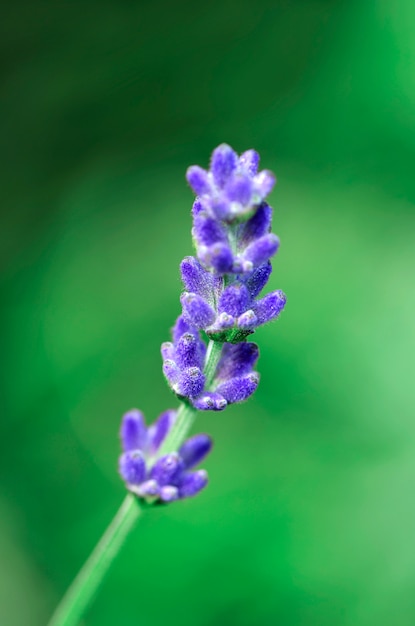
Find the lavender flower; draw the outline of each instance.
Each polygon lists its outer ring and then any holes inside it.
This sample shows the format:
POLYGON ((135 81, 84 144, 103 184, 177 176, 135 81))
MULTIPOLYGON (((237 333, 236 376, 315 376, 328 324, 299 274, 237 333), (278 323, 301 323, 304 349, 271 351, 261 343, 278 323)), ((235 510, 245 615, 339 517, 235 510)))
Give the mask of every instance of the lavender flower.
POLYGON ((252 370, 259 355, 256 344, 246 342, 245 347, 238 347, 256 328, 278 317, 286 303, 286 296, 280 289, 259 298, 269 279, 272 269, 270 259, 278 250, 279 240, 271 231, 272 209, 264 200, 274 185, 275 177, 268 170, 257 174, 259 155, 251 149, 239 157, 228 145, 222 144, 213 153, 209 172, 197 166, 189 167, 187 174, 188 182, 198 195, 193 206, 193 237, 198 257, 185 257, 181 264, 181 277, 185 289, 181 297, 182 313, 173 330, 173 341, 162 344, 163 371, 171 388, 181 399, 186 399, 198 410, 222 410, 229 404, 245 400, 255 391, 260 377, 252 370), (213 342, 229 344, 224 346, 221 359, 207 381, 206 372, 210 356, 203 338, 205 334, 213 342))
MULTIPOLYGON (((271 231, 272 208, 264 201, 276 182, 273 174, 267 171, 258 172, 259 155, 251 149, 239 156, 225 143, 214 150, 209 171, 193 165, 187 172, 187 180, 198 196, 193 205, 193 236, 198 259, 186 256, 181 265, 181 275, 185 290, 181 297, 182 312, 173 329, 173 341, 162 344, 163 370, 170 387, 182 402, 178 411, 167 410, 149 427, 145 426, 144 415, 135 409, 124 415, 121 427, 122 453, 119 460, 119 471, 129 491, 148 503, 166 503, 195 495, 208 484, 206 471, 193 469, 210 451, 212 443, 208 435, 200 434, 184 440, 198 410, 223 410, 227 405, 244 401, 257 389, 260 375, 254 370, 259 354, 257 345, 246 340, 258 327, 278 317, 285 304, 285 295, 279 290, 259 297, 272 271, 270 260, 279 247, 279 240, 271 231)), ((52 624, 75 623, 101 580, 105 571, 139 513, 139 508, 129 494, 92 556, 87 562, 52 619, 52 624)))
POLYGON ((162 343, 163 371, 170 387, 180 399, 188 399, 193 406, 200 410, 222 410, 229 404, 245 401, 257 388, 259 380, 259 373, 252 371, 259 355, 257 344, 247 342, 224 345, 222 352, 211 381, 206 380, 205 369, 207 354, 206 347, 196 327, 187 322, 184 318, 180 315, 173 330, 173 342, 162 343))
POLYGON ((279 238, 274 234, 270 233, 272 214, 272 209, 266 202, 257 206, 253 205, 250 210, 251 217, 246 222, 239 222, 230 224, 211 215, 203 206, 200 199, 196 199, 193 208, 193 225, 192 234, 198 257, 205 267, 220 275, 229 274, 248 274, 261 265, 267 262, 277 251, 279 247, 279 238))
POLYGON ((200 208, 209 216, 216 220, 221 220, 231 223, 240 218, 244 218, 262 202, 272 189, 275 183, 275 178, 273 174, 265 170, 257 174, 259 155, 253 150, 249 150, 239 157, 228 144, 222 144, 215 149, 212 155, 209 172, 198 166, 191 166, 187 172, 187 180, 199 199, 200 208))
POLYGON ((259 155, 250 149, 239 157, 228 145, 222 144, 213 152, 209 172, 193 165, 187 172, 188 182, 198 195, 193 206, 193 236, 198 258, 186 256, 181 265, 181 276, 185 290, 181 296, 182 311, 172 331, 172 341, 162 344, 163 372, 171 389, 183 403, 179 412, 167 411, 149 428, 145 427, 144 418, 138 410, 124 415, 121 432, 123 453, 120 459, 120 472, 130 491, 147 500, 166 502, 196 494, 208 482, 204 470, 188 471, 210 451, 211 441, 206 435, 198 435, 181 444, 190 423, 183 425, 186 414, 201 410, 221 411, 231 404, 244 401, 257 389, 260 375, 254 370, 259 355, 258 346, 246 339, 260 326, 278 317, 284 307, 286 299, 282 291, 278 290, 261 297, 261 292, 268 282, 272 269, 270 259, 278 250, 279 240, 271 231, 272 209, 265 201, 275 182, 274 175, 267 171, 258 172, 259 155), (159 451, 167 436, 179 450, 166 455, 159 451))
POLYGON ((121 428, 121 437, 123 452, 119 461, 119 471, 129 490, 141 498, 149 502, 167 502, 196 495, 207 483, 207 473, 203 470, 189 471, 207 455, 212 445, 211 439, 207 435, 201 434, 194 436, 186 441, 177 452, 159 456, 160 447, 175 423, 177 412, 170 410, 163 413, 154 424, 147 428, 145 423, 143 414, 137 410, 132 410, 123 416, 121 428))
POLYGON ((224 278, 206 270, 194 257, 186 257, 181 264, 181 270, 182 280, 186 290, 181 297, 184 319, 199 330, 205 330, 208 336, 217 341, 230 341, 230 329, 238 329, 238 333, 233 332, 231 341, 242 339, 253 332, 255 328, 277 318, 283 309, 286 301, 285 294, 280 290, 275 291, 258 300, 256 297, 260 292, 267 282, 272 270, 271 263, 267 261, 252 272, 235 278, 227 286, 224 278))

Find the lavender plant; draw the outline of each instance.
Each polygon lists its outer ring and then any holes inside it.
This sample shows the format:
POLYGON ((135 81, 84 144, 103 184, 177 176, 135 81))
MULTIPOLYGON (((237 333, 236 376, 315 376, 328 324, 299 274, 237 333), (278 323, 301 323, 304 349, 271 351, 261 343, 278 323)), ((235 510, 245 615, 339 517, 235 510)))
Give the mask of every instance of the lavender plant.
POLYGON ((265 200, 275 184, 275 176, 266 169, 258 173, 259 155, 253 150, 248 150, 240 156, 228 145, 222 144, 214 150, 208 171, 194 165, 187 170, 187 180, 196 195, 192 211, 193 224, 192 233, 196 256, 185 257, 180 267, 184 290, 180 299, 182 311, 172 330, 172 341, 162 344, 163 371, 169 386, 180 402, 179 409, 165 411, 150 427, 146 426, 143 414, 134 409, 124 415, 121 426, 122 453, 119 460, 119 471, 129 493, 116 516, 70 588, 52 618, 50 626, 73 626, 77 624, 127 535, 145 506, 166 503, 196 495, 207 485, 206 471, 194 469, 211 450, 212 442, 208 435, 200 434, 186 439, 198 411, 223 411, 228 405, 245 401, 257 388, 260 374, 254 369, 259 355, 258 344, 246 340, 258 327, 278 317, 285 305, 286 297, 280 289, 260 297, 272 271, 270 260, 278 250, 280 240, 271 232, 272 210, 265 200))

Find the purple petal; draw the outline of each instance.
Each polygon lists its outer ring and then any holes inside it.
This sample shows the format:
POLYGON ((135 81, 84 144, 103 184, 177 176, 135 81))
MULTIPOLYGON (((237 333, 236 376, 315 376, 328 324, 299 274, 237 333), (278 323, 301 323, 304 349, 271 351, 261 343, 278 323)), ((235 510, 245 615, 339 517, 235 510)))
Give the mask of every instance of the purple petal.
POLYGON ((196 495, 202 489, 207 485, 208 479, 207 472, 204 470, 199 470, 195 472, 191 472, 183 474, 179 487, 179 497, 181 498, 190 497, 196 495))
POLYGON ((200 410, 207 410, 220 411, 225 409, 227 405, 227 401, 220 394, 213 392, 203 392, 199 397, 195 398, 192 402, 194 407, 200 410))
POLYGON ((216 388, 216 392, 224 396, 228 403, 235 403, 244 401, 251 395, 253 394, 257 387, 259 382, 259 375, 256 371, 246 376, 232 379, 220 385, 216 388))
POLYGON ((208 454, 212 447, 212 440, 207 434, 198 434, 188 439, 182 446, 179 451, 179 454, 183 461, 186 469, 189 469, 196 465, 208 454))
POLYGON ((157 452, 175 422, 177 414, 175 410, 169 410, 162 413, 154 424, 151 425, 148 431, 149 447, 149 452, 152 456, 157 452))
POLYGON ((222 243, 217 243, 210 247, 205 249, 200 256, 202 261, 211 266, 219 273, 222 274, 232 272, 234 259, 233 260, 233 255, 229 245, 222 243))
POLYGON ((258 174, 254 177, 254 183, 255 189, 258 194, 262 199, 266 197, 272 190, 275 184, 276 179, 273 173, 267 170, 263 170, 258 174))
POLYGON ((239 161, 240 166, 250 174, 255 175, 257 171, 259 163, 260 158, 258 153, 254 150, 251 149, 246 151, 240 156, 239 161))
POLYGON ((183 315, 188 322, 192 324, 195 328, 200 329, 206 328, 208 326, 213 322, 216 316, 215 312, 207 302, 199 295, 192 293, 184 292, 181 297, 180 300, 183 307, 183 315))
POLYGON ((180 370, 176 363, 171 359, 166 359, 163 363, 163 373, 171 386, 174 386, 177 382, 179 378, 180 374, 180 370))
POLYGON ((202 340, 197 336, 191 333, 184 333, 175 346, 175 361, 177 365, 181 370, 190 367, 196 367, 203 368, 206 347, 202 340))
POLYGON ((164 456, 157 460, 157 461, 150 471, 150 478, 156 481, 160 487, 171 484, 183 467, 183 463, 176 452, 164 456))
POLYGON ((185 257, 181 263, 180 268, 181 272, 181 276, 185 289, 190 292, 193 292, 203 297, 207 298, 211 297, 213 288, 213 275, 203 268, 199 261, 193 257, 185 257))
POLYGON ((121 429, 120 433, 123 451, 127 451, 139 449, 145 450, 147 438, 147 432, 144 419, 144 415, 139 410, 133 409, 125 414, 122 419, 121 429))
POLYGON ((272 218, 272 208, 264 202, 252 217, 244 224, 240 235, 240 239, 243 244, 247 245, 254 240, 258 239, 270 231, 272 218))
POLYGON ((119 470, 120 474, 125 481, 130 484, 139 484, 144 480, 146 472, 146 467, 144 457, 141 450, 133 450, 135 451, 126 452, 121 455, 119 462, 119 470))
POLYGON ((221 188, 223 187, 229 177, 237 166, 238 159, 237 155, 228 144, 222 144, 213 151, 211 160, 210 169, 216 184, 221 188))
POLYGON ((256 303, 255 311, 258 319, 258 324, 263 324, 276 318, 282 311, 286 303, 286 295, 280 290, 267 294, 267 295, 256 303))
POLYGON ((177 487, 171 485, 167 485, 162 487, 161 487, 159 495, 160 499, 164 502, 170 502, 178 499, 179 495, 179 491, 177 487))
POLYGON ((226 194, 229 199, 234 202, 240 203, 242 205, 248 205, 251 199, 252 193, 252 183, 250 177, 246 174, 240 173, 236 173, 231 176, 226 184, 226 194))
POLYGON ((279 238, 274 234, 267 234, 251 243, 244 252, 243 256, 245 260, 250 261, 255 265, 259 265, 264 263, 275 254, 279 246, 279 238))
POLYGON ((177 343, 182 335, 190 332, 195 331, 194 327, 185 320, 183 316, 179 316, 172 331, 172 334, 174 343, 177 343))
POLYGON ((250 342, 242 342, 237 344, 225 344, 222 350, 222 355, 217 368, 215 377, 219 380, 225 381, 230 379, 239 378, 251 372, 259 356, 259 350, 257 344, 250 342))
POLYGON ((199 245, 210 246, 218 242, 225 243, 227 242, 227 235, 225 230, 217 220, 204 214, 198 214, 194 219, 193 234, 199 245))
POLYGON ((219 302, 218 309, 219 313, 224 312, 234 317, 238 317, 249 308, 251 302, 248 290, 243 284, 235 283, 225 288, 225 289, 221 295, 219 302))
POLYGON ((195 193, 195 194, 199 196, 211 193, 212 189, 211 183, 209 179, 208 172, 196 165, 188 168, 186 175, 187 180, 189 184, 195 193))
POLYGON ((255 298, 261 291, 264 288, 268 281, 272 271, 272 266, 270 262, 271 261, 267 261, 255 269, 250 276, 246 279, 245 283, 250 293, 251 298, 255 298))

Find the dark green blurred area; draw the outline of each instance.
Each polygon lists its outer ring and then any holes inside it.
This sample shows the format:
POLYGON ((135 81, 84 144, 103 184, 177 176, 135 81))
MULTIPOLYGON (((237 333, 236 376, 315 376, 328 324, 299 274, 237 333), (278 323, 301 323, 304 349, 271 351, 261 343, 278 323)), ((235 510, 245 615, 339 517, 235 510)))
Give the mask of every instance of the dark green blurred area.
POLYGON ((162 377, 159 349, 179 311, 178 262, 191 251, 190 193, 183 176, 188 164, 206 165, 212 148, 225 140, 240 152, 253 146, 261 153, 262 166, 275 171, 280 181, 271 198, 282 243, 269 288, 286 290, 289 305, 279 321, 257 332, 262 380, 258 392, 247 404, 200 417, 196 429, 212 433, 216 448, 206 464, 212 481, 201 497, 151 512, 142 519, 114 565, 84 623, 88 625, 278 626, 412 626, 415 622, 415 529, 414 308, 415 6, 411 0, 209 2, 26 2, 5 6, 0 26, 2 70, 1 254, 2 404, 0 520, 0 625, 11 626, 42 625, 119 506, 125 492, 116 471, 120 415, 134 405, 142 408, 150 421, 174 402, 162 377))

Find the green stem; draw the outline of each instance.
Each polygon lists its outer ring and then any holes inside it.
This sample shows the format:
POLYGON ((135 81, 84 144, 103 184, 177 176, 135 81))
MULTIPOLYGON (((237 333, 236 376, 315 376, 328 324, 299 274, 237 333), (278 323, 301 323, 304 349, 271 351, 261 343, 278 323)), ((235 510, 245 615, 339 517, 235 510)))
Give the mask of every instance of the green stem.
MULTIPOLYGON (((49 626, 76 626, 90 603, 112 562, 142 511, 139 501, 132 494, 128 494, 124 500, 118 512, 103 536, 66 593, 51 619, 49 626)), ((189 404, 182 404, 178 411, 175 422, 159 452, 159 457, 173 451, 178 450, 183 443, 197 415, 197 410, 189 404)), ((206 386, 208 390, 213 381, 216 368, 220 358, 223 344, 218 342, 210 341, 207 350, 205 370, 206 386)))
POLYGON ((141 512, 141 508, 137 499, 132 494, 128 494, 124 500, 119 510, 92 553, 80 571, 58 606, 48 626, 77 626, 85 610, 88 606, 101 583, 114 558, 115 558, 128 534, 133 527, 141 512))
POLYGON ((207 351, 206 360, 205 371, 204 371, 206 379, 205 385, 209 389, 213 381, 217 366, 219 362, 221 356, 222 350, 224 344, 221 342, 212 341, 212 339, 209 343, 207 351))

